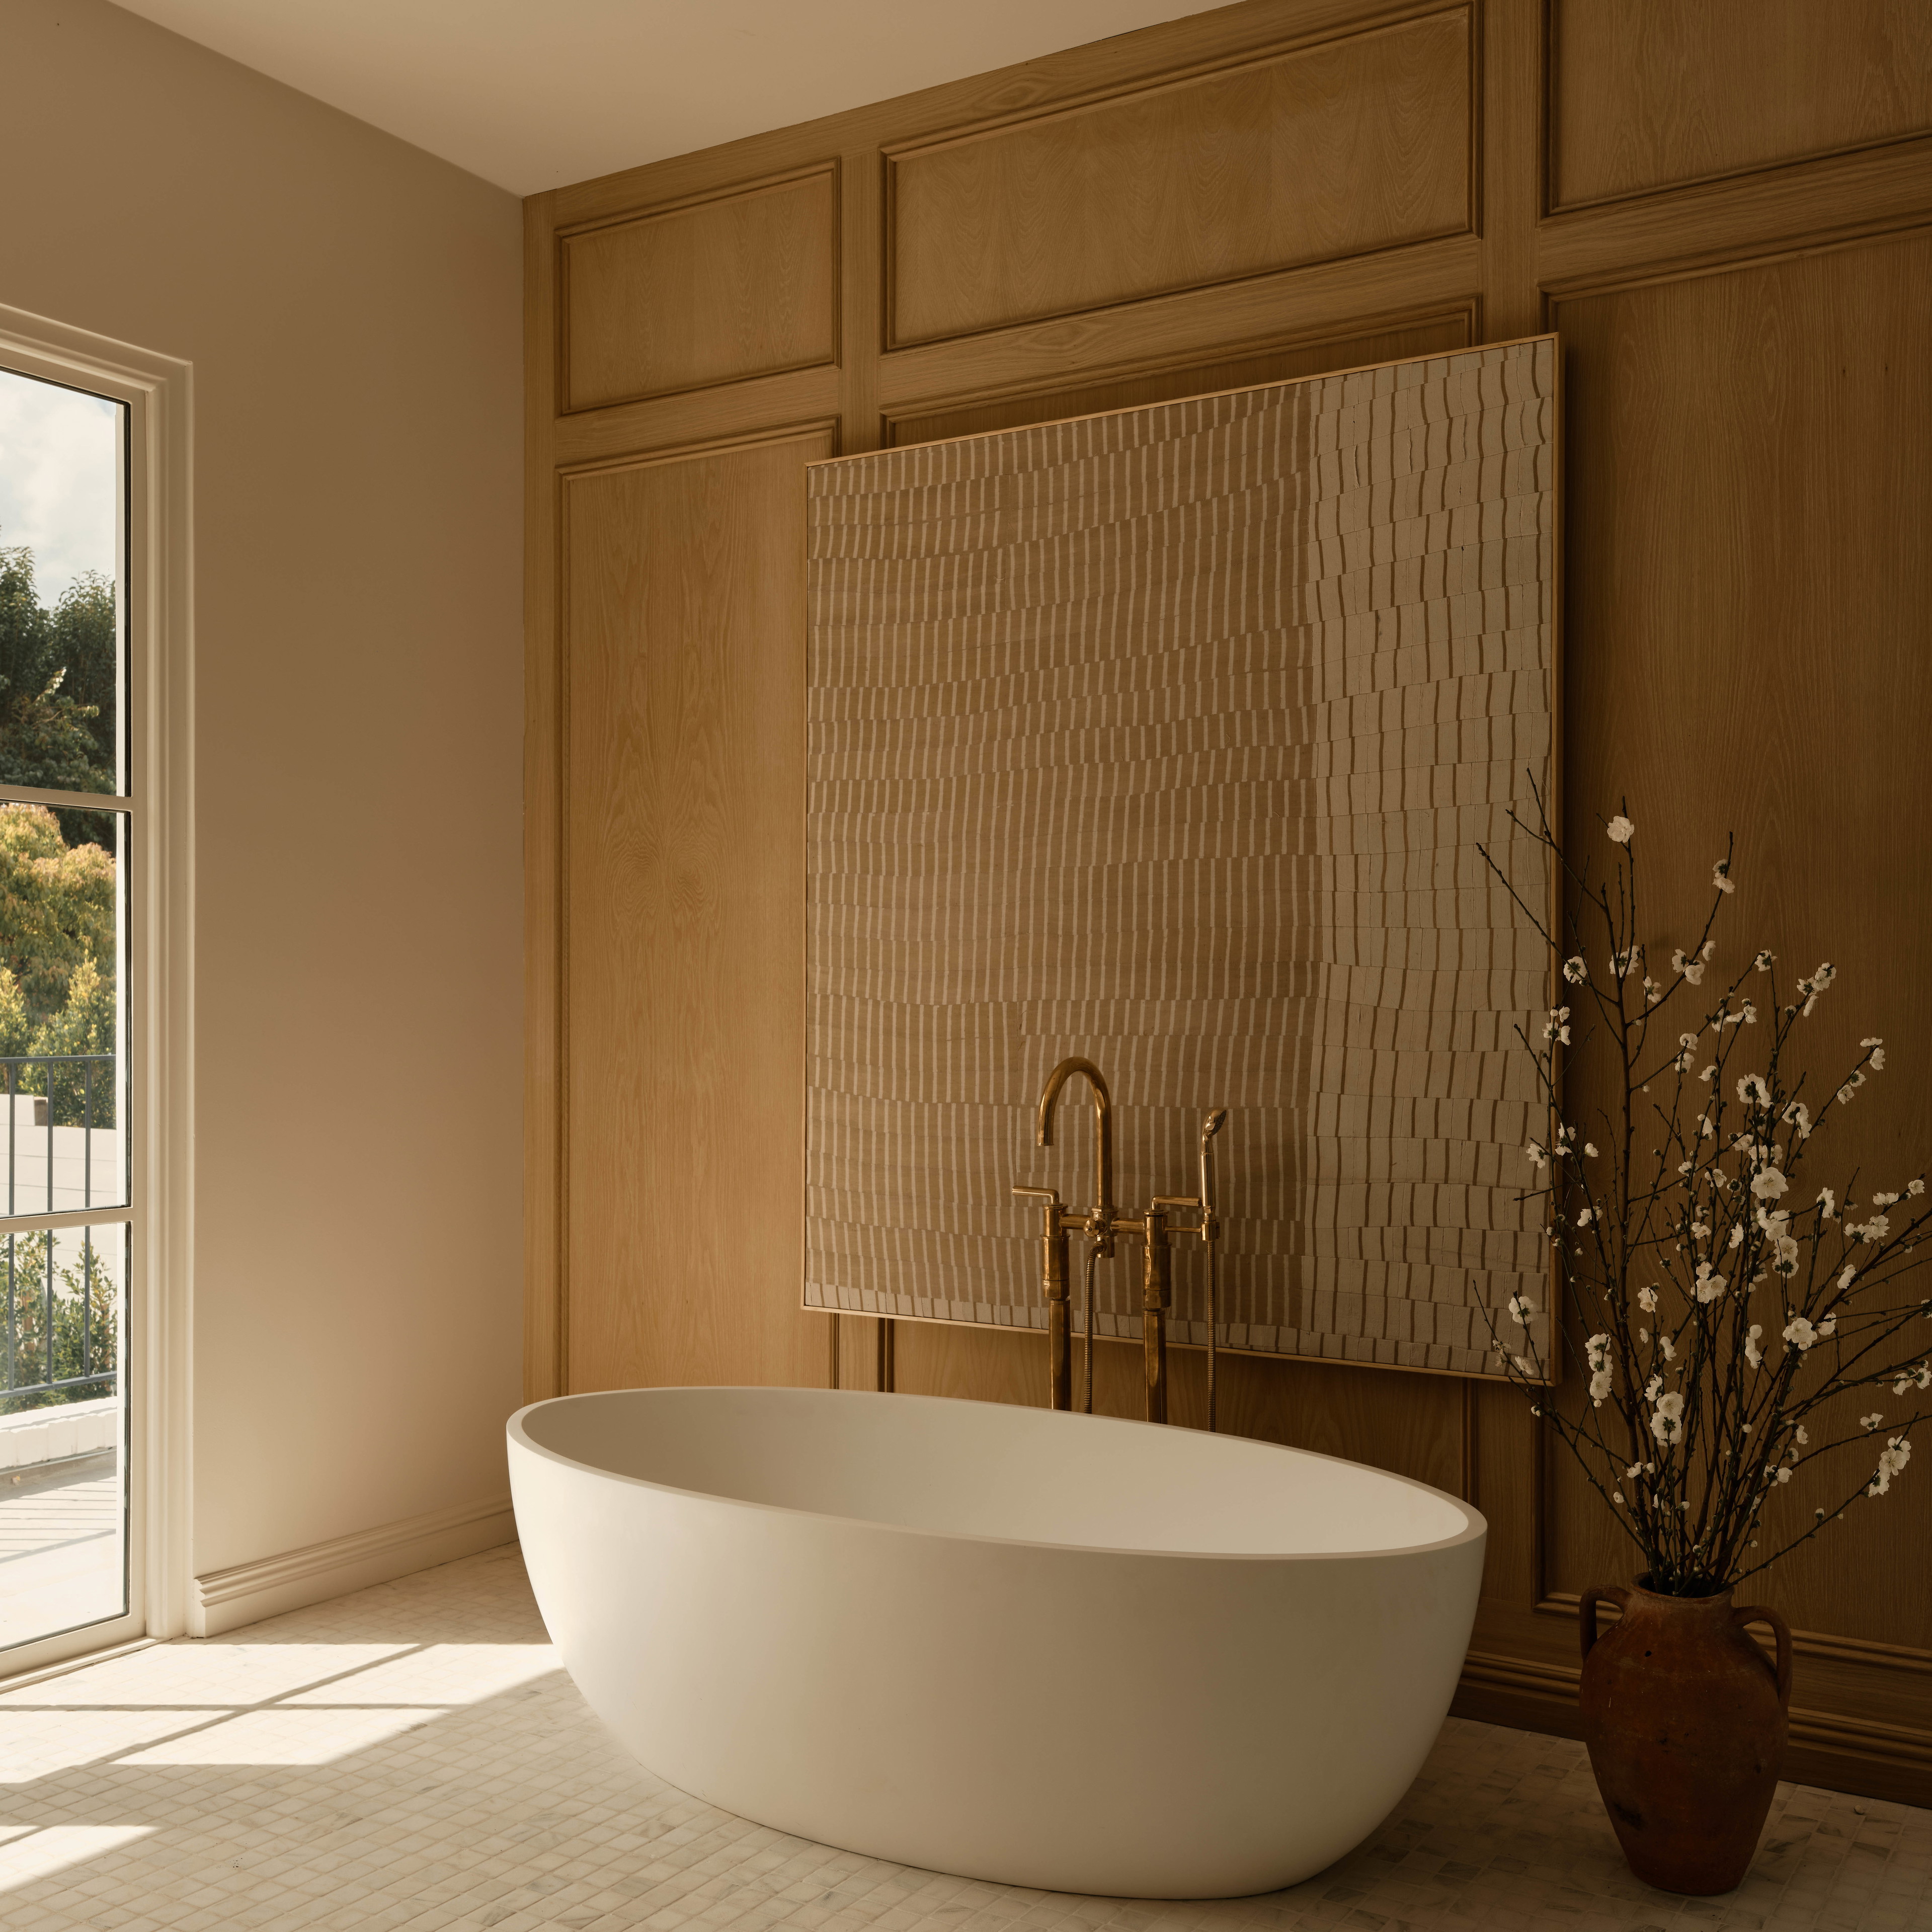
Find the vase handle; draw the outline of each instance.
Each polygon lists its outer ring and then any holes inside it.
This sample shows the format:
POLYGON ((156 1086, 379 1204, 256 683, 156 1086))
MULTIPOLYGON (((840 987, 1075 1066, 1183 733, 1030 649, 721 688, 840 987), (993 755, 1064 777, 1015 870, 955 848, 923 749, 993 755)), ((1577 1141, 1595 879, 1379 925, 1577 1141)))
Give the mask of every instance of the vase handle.
POLYGON ((1579 1628, 1582 1655, 1586 1659, 1598 1636, 1597 1606, 1600 1601, 1612 1601, 1622 1612, 1628 1610, 1630 1592, 1624 1587, 1612 1586, 1590 1588, 1582 1593, 1579 1603, 1579 1628))
POLYGON ((1750 1606, 1734 1610, 1732 1622, 1738 1628, 1754 1621, 1767 1623, 1774 1631, 1776 1643, 1775 1676, 1780 1706, 1788 1712, 1792 1684, 1793 1649, 1791 1630, 1783 1616, 1774 1609, 1763 1606, 1750 1606))

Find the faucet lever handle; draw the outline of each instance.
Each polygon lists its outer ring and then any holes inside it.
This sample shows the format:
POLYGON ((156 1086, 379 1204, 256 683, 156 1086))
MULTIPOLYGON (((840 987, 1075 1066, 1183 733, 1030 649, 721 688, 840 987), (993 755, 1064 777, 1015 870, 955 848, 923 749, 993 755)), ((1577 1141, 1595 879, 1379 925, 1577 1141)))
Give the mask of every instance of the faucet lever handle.
POLYGON ((1059 1198, 1057 1190, 1024 1186, 1016 1184, 1010 1188, 1010 1193, 1016 1197, 1034 1198, 1058 1203, 1059 1198))

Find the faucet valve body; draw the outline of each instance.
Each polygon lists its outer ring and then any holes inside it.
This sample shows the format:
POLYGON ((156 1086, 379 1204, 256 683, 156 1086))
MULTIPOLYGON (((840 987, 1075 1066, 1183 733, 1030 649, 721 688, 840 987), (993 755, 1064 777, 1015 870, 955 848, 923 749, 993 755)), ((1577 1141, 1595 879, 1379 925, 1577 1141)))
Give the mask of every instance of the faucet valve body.
POLYGON ((1061 1060, 1048 1076, 1038 1103, 1035 1130, 1039 1145, 1050 1147, 1055 1104, 1064 1084, 1076 1072, 1086 1078, 1094 1118, 1094 1204, 1085 1212, 1062 1203, 1055 1190, 1014 1186, 1012 1193, 1042 1203, 1041 1280, 1048 1310, 1049 1402, 1054 1408, 1072 1408, 1071 1304, 1066 1236, 1069 1230, 1080 1232, 1088 1244, 1085 1298, 1086 1402, 1092 1406, 1094 1359, 1093 1270, 1095 1262, 1114 1256, 1118 1235, 1136 1233, 1143 1238, 1142 1303, 1147 1419, 1164 1423, 1168 1417, 1166 1322, 1172 1305, 1172 1256, 1168 1210, 1198 1212, 1200 1225, 1178 1230, 1206 1246, 1210 1271, 1209 1427, 1214 1427, 1214 1247, 1220 1226, 1213 1202, 1207 1142, 1226 1119, 1226 1109, 1216 1109, 1204 1124, 1200 1160, 1202 1189, 1197 1197, 1156 1197, 1140 1220, 1119 1216, 1112 1204, 1112 1100, 1098 1066, 1082 1057, 1061 1060))

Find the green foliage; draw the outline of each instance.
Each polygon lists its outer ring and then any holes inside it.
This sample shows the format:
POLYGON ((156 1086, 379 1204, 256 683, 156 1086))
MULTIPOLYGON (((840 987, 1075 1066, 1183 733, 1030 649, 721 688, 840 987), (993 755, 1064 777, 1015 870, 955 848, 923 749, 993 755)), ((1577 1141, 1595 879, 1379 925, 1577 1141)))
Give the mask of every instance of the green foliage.
MULTIPOLYGON (((97 573, 82 573, 50 610, 39 602, 29 548, 0 549, 0 778, 40 788, 108 793, 116 791, 116 699, 118 620, 113 585, 97 573)), ((108 814, 62 811, 63 834, 70 844, 112 838, 108 814)))
MULTIPOLYGON (((70 980, 66 1003, 59 1012, 36 1030, 28 1051, 34 1054, 69 1055, 112 1054, 116 1044, 115 989, 112 981, 101 976, 91 956, 80 961, 70 980)), ((90 1069, 84 1066, 28 1069, 20 1091, 46 1092, 51 1081, 51 1115, 53 1124, 110 1126, 115 1124, 115 1068, 97 1064, 90 1069)))
MULTIPOLYGON (((118 1365, 117 1292, 98 1253, 85 1244, 63 1258, 47 1232, 7 1236, 0 1244, 0 1262, 12 1349, 14 1387, 112 1372, 118 1365), (45 1288, 51 1252, 54 1284, 50 1352, 45 1288)), ((96 1399, 113 1392, 114 1383, 103 1380, 34 1397, 9 1396, 0 1386, 0 1414, 96 1399)))
POLYGON ((14 802, 0 806, 0 963, 17 981, 28 1016, 37 1026, 50 1020, 66 1003, 70 980, 83 958, 111 979, 115 959, 116 879, 114 860, 97 844, 67 845, 54 812, 40 806, 14 802))
POLYGON ((0 1055, 24 1054, 30 1051, 34 1029, 18 980, 10 970, 0 966, 0 1055))

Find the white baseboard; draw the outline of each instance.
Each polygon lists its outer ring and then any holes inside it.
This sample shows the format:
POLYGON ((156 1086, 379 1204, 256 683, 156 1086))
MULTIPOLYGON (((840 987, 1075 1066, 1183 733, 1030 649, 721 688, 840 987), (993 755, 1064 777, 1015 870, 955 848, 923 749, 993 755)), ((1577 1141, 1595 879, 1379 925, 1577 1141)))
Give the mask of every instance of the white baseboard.
POLYGON ((508 1492, 484 1502, 436 1511, 196 1577, 188 1612, 189 1634, 197 1637, 213 1635, 513 1541, 516 1527, 508 1492))

